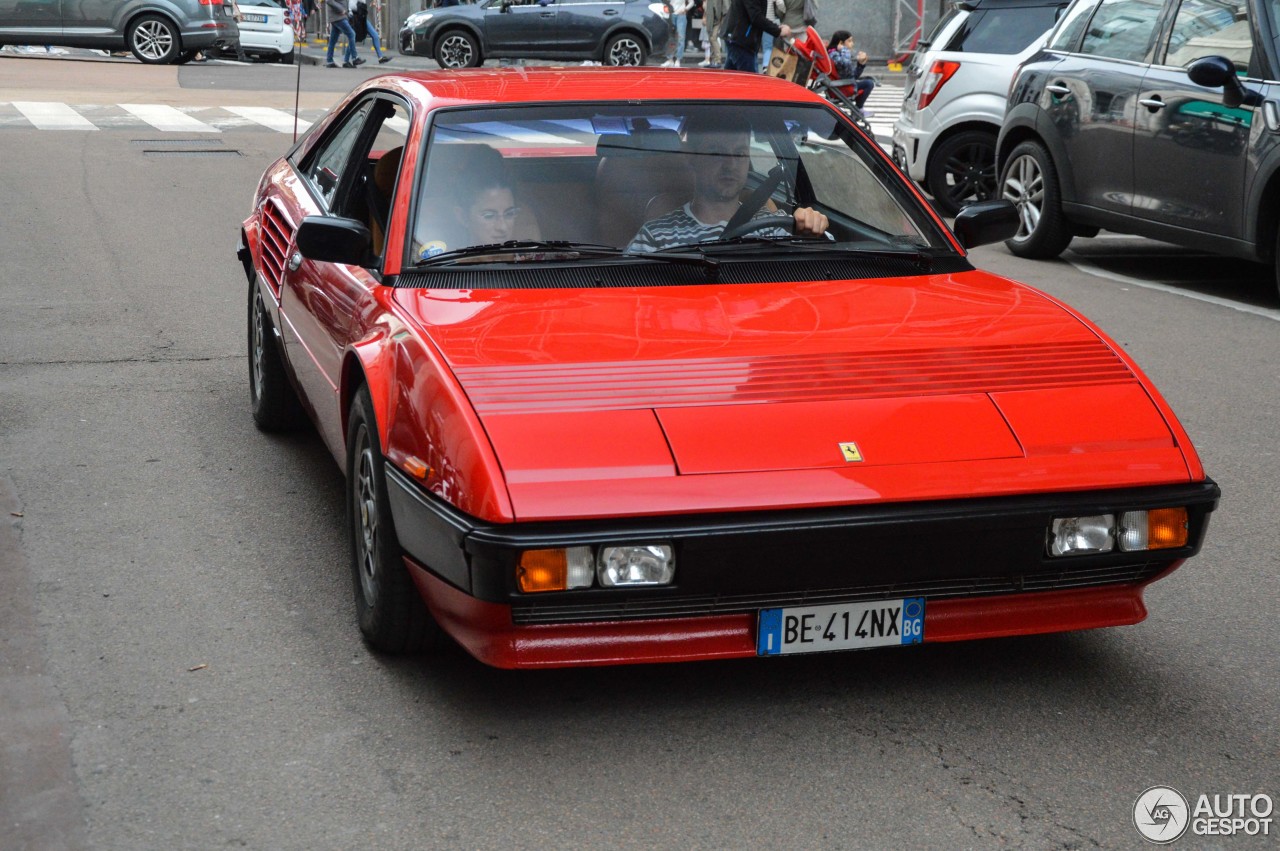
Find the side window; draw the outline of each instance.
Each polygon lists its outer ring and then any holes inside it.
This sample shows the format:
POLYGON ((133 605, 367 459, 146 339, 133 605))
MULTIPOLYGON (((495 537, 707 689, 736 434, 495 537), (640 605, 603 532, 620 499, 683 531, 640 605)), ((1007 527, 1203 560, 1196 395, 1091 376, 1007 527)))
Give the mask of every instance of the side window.
POLYGON ((1089 20, 1097 6, 1098 0, 1078 0, 1067 12, 1063 20, 1051 38, 1048 46, 1052 49, 1068 52, 1075 52, 1086 24, 1089 20))
POLYGON ((1054 24, 1058 8, 1054 6, 1032 6, 1026 7, 993 8, 973 13, 948 45, 947 50, 964 52, 1009 55, 1020 53, 1048 31, 1054 24))
POLYGON ((1245 0, 1182 0, 1170 37, 1164 64, 1183 68, 1195 60, 1209 55, 1222 55, 1232 60, 1238 72, 1248 73, 1252 53, 1252 40, 1248 17, 1248 7, 1245 0))
POLYGON ((1094 56, 1140 62, 1145 59, 1156 32, 1156 26, 1162 4, 1151 0, 1102 0, 1085 32, 1080 52, 1094 56))
POLYGON ((343 175, 374 102, 370 100, 362 104, 349 115, 333 135, 321 145, 304 171, 304 175, 315 188, 321 197, 325 206, 331 209, 343 175))

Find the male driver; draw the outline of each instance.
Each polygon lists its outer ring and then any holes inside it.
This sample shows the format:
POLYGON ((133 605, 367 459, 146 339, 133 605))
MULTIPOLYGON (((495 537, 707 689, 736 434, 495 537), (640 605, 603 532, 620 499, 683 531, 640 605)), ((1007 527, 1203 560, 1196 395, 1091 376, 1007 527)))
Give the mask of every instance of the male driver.
MULTIPOLYGON (((728 126, 717 116, 697 116, 690 121, 685 145, 694 177, 693 199, 677 210, 645 223, 627 248, 629 252, 646 253, 674 246, 695 244, 714 240, 722 234, 728 221, 740 207, 740 195, 746 183, 750 167, 750 129, 744 126, 728 126)), ((794 211, 794 234, 821 236, 829 224, 827 216, 810 208, 801 207, 794 211)), ((773 227, 754 232, 759 236, 779 238, 791 235, 783 227, 773 227)), ((782 214, 764 207, 751 218, 776 217, 782 214)))
POLYGON ((761 48, 762 36, 768 32, 774 39, 791 37, 792 29, 787 25, 778 23, 769 19, 766 8, 766 0, 730 0, 730 7, 724 26, 724 34, 726 45, 726 56, 725 69, 758 73, 756 57, 761 48))

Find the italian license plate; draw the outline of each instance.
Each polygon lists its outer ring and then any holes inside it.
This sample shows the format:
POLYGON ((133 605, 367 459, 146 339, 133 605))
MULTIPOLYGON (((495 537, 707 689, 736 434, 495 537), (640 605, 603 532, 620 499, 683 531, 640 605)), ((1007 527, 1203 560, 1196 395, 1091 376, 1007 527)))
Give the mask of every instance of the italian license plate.
POLYGON ((925 602, 923 598, 906 598, 892 600, 820 606, 765 609, 760 611, 757 655, 780 655, 901 645, 922 643, 924 635, 924 616, 925 602))
POLYGON ((261 23, 266 23, 268 19, 266 15, 258 14, 244 14, 243 18, 246 22, 261 23))

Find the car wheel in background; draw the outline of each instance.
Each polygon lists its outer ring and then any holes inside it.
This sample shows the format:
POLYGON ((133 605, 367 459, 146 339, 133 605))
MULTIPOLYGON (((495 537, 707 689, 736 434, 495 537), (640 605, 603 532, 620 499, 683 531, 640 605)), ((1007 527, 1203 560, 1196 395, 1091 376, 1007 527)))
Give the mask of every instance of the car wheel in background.
POLYGON ((180 37, 176 26, 166 18, 156 15, 144 15, 133 22, 129 29, 127 42, 134 56, 140 61, 147 64, 163 64, 175 61, 181 51, 180 37))
POLYGON ((474 37, 464 30, 456 29, 442 33, 435 45, 435 58, 440 67, 446 69, 459 69, 479 66, 482 62, 479 45, 474 37))
POLYGON ((305 420, 305 413, 285 370, 284 362, 274 337, 275 333, 256 280, 249 288, 248 329, 248 352, 251 404, 254 421, 260 430, 268 432, 282 432, 297 429, 305 420))
POLYGON ((403 562, 390 511, 383 468, 384 462, 371 400, 367 386, 361 386, 357 392, 348 417, 347 476, 347 511, 349 523, 355 598, 360 629, 367 644, 374 649, 386 653, 414 652, 440 645, 442 634, 418 593, 403 562))
POLYGON ((647 50, 639 37, 629 33, 622 33, 609 39, 603 52, 603 64, 607 66, 643 66, 647 58, 647 50))
POLYGON ((294 52, 290 52, 286 53, 277 54, 276 61, 282 64, 294 64, 295 60, 294 52))
POLYGON ((1019 144, 1011 151, 1002 172, 1000 182, 1001 196, 1017 205, 1020 221, 1018 234, 1004 244, 1017 256, 1036 259, 1047 259, 1057 257, 1071 241, 1073 234, 1062 210, 1060 193, 1056 170, 1046 150, 1038 142, 1028 141, 1019 144))
POLYGON ((966 130, 946 138, 933 150, 926 175, 927 189, 933 197, 935 208, 944 215, 953 216, 968 203, 995 198, 997 193, 996 154, 996 134, 980 130, 966 130))
POLYGON ((174 64, 187 64, 197 55, 198 51, 194 50, 183 50, 174 58, 174 64))

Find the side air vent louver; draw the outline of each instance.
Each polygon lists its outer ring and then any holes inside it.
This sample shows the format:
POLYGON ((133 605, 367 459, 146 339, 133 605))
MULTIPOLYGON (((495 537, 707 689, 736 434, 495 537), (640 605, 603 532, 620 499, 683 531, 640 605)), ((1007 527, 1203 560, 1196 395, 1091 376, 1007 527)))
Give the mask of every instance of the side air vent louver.
POLYGON ((268 202, 261 207, 261 245, 262 271, 273 292, 279 294, 281 288, 290 245, 292 241, 294 229, 274 203, 268 202))

